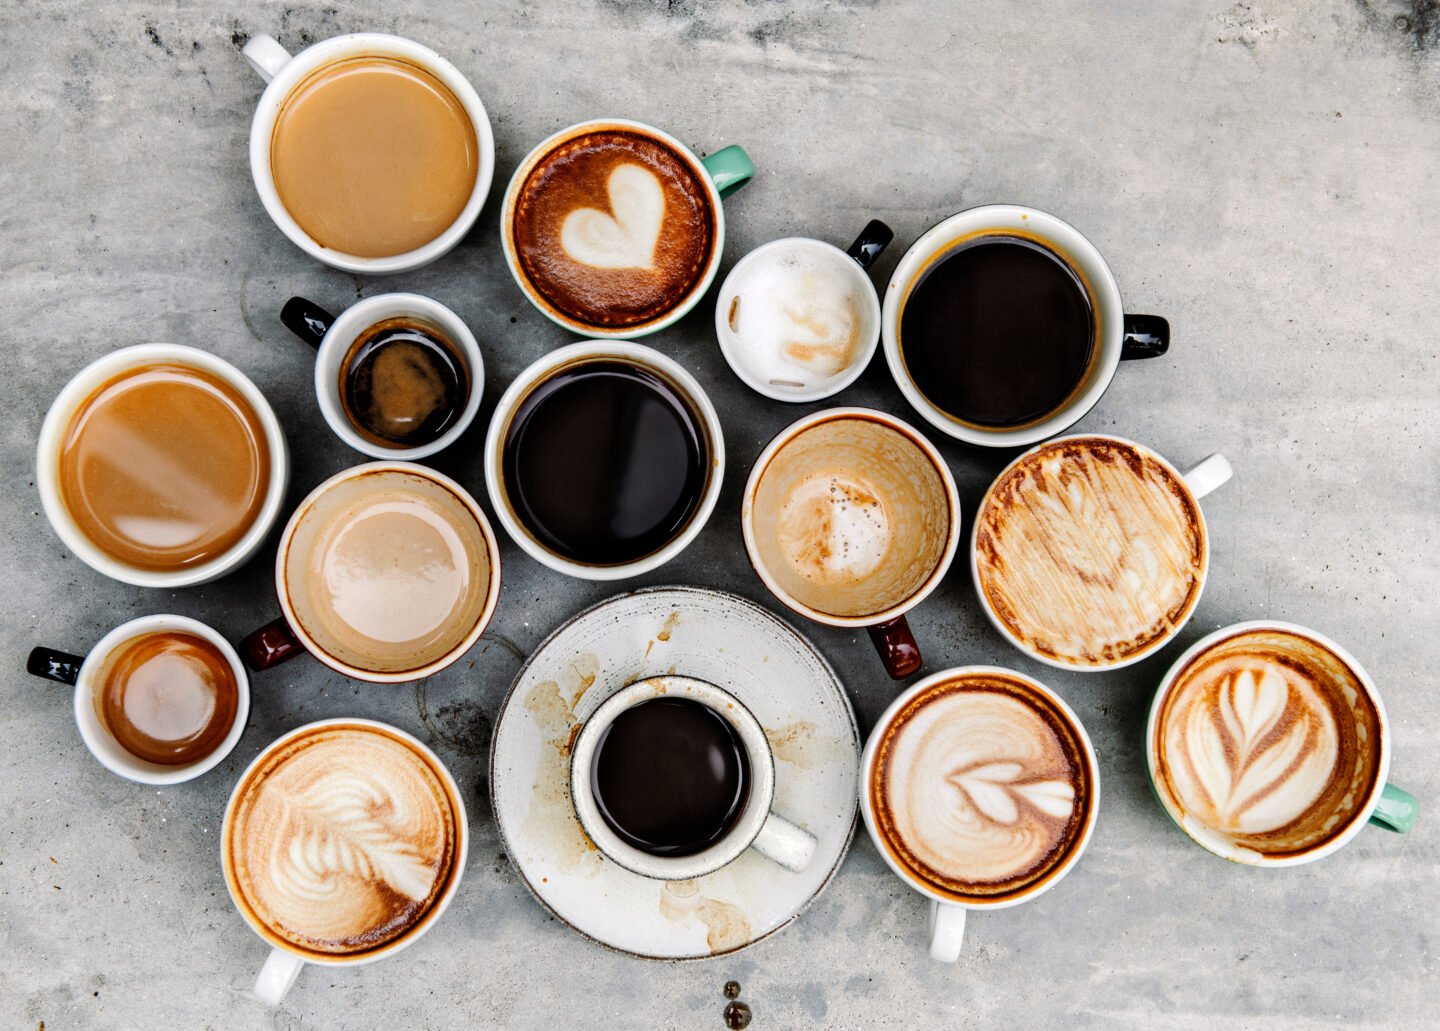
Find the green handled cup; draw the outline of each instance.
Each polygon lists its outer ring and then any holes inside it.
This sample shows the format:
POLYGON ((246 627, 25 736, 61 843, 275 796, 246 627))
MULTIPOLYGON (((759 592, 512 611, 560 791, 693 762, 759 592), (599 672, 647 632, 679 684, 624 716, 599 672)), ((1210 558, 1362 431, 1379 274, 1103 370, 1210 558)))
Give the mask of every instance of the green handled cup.
POLYGON ((502 245, 511 274, 531 303, 552 321, 585 337, 632 339, 662 330, 684 316, 704 295, 719 269, 725 238, 724 201, 755 174, 746 151, 732 144, 701 160, 676 138, 643 123, 620 119, 586 121, 557 132, 536 146, 517 167, 506 191, 500 222, 502 245))
POLYGON ((1418 808, 1414 797, 1387 782, 1392 744, 1391 727, 1373 682, 1357 661, 1335 642, 1313 630, 1283 622, 1255 621, 1235 624, 1208 635, 1183 653, 1163 678, 1150 708, 1145 745, 1152 788, 1170 818, 1202 847, 1226 859, 1255 866, 1292 866, 1317 860, 1345 846, 1368 822, 1398 833, 1411 831, 1418 808))

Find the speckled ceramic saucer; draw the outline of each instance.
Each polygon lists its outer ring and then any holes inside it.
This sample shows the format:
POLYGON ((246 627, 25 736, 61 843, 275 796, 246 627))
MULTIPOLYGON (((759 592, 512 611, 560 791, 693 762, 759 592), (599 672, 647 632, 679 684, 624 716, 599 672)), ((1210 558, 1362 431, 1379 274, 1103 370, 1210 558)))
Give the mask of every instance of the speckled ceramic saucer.
POLYGON ((758 605, 731 594, 695 587, 666 587, 619 595, 585 610, 557 629, 528 659, 507 696, 497 720, 491 754, 491 800, 505 849, 533 894, 562 921, 600 944, 645 958, 670 960, 703 958, 735 952, 763 939, 794 919, 830 881, 849 846, 856 819, 859 736, 853 710, 836 675, 816 649, 788 624, 758 605), (640 678, 677 673, 709 681, 734 694, 760 720, 776 759, 775 809, 813 833, 819 842, 814 859, 804 872, 792 873, 750 850, 717 872, 690 881, 662 882, 628 872, 597 852, 580 827, 569 796, 569 750, 582 722, 614 691, 640 678))

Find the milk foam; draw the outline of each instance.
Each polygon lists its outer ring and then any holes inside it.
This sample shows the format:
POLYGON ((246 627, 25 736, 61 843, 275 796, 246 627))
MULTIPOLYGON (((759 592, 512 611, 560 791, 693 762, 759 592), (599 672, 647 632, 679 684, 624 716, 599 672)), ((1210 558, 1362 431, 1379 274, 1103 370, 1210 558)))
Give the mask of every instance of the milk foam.
POLYGON ((853 469, 837 469, 804 479, 792 489, 778 516, 778 542, 782 553, 798 574, 812 582, 827 584, 851 583, 865 579, 883 563, 892 539, 888 507, 876 487, 859 478, 853 469))
POLYGON ((619 164, 610 174, 607 182, 610 214, 590 207, 574 210, 565 218, 561 231, 561 244, 568 257, 579 263, 600 269, 650 269, 654 267, 654 255, 663 225, 666 205, 664 192, 658 177, 646 168, 635 164, 619 164))

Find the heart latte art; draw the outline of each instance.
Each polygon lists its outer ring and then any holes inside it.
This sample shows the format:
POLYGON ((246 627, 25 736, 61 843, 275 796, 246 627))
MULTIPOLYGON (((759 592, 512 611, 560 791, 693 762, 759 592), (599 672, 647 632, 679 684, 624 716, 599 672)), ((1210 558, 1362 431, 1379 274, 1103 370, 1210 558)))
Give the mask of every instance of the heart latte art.
POLYGON ((415 750, 399 739, 367 726, 328 726, 286 743, 247 776, 226 826, 225 863, 238 904, 268 933, 300 949, 327 954, 352 954, 384 946, 419 923, 450 882, 459 831, 454 807, 443 780, 415 750))
POLYGON ((566 255, 576 262, 597 268, 651 270, 654 266, 654 255, 665 213, 665 198, 660 182, 654 174, 639 165, 624 164, 616 166, 607 180, 611 214, 590 207, 571 211, 562 225, 561 242, 566 255))
POLYGON ((876 755, 871 787, 874 818, 893 859, 933 890, 967 901, 997 901, 1036 889, 1073 853, 1089 819, 1093 783, 1081 744, 1064 715, 1025 681, 997 674, 968 674, 919 694, 886 726, 876 755))

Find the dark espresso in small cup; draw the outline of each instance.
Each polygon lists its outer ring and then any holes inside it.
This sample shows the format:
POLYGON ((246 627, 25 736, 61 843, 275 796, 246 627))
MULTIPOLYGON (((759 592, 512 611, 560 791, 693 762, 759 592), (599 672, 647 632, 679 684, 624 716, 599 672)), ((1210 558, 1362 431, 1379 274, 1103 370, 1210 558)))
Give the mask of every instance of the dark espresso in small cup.
POLYGON ((424 320, 407 317, 384 319, 360 333, 341 362, 339 393, 344 414, 358 434, 379 446, 403 449, 423 446, 440 438, 457 423, 469 399, 469 374, 459 350, 440 328, 424 320))

